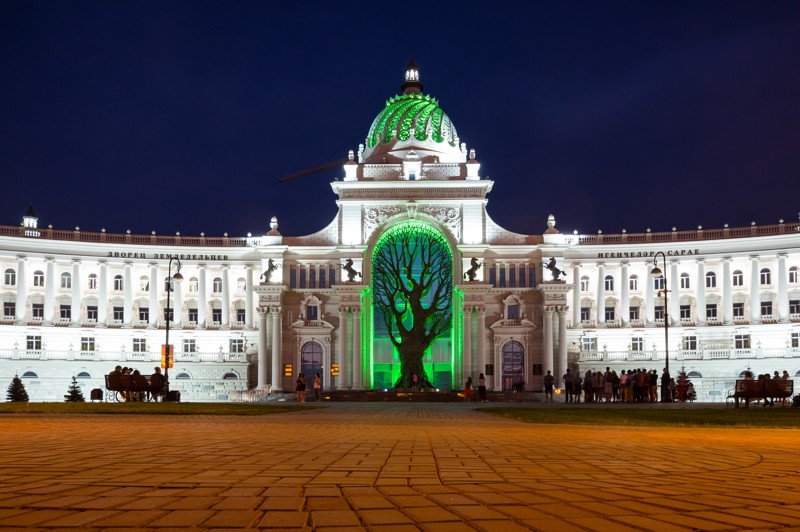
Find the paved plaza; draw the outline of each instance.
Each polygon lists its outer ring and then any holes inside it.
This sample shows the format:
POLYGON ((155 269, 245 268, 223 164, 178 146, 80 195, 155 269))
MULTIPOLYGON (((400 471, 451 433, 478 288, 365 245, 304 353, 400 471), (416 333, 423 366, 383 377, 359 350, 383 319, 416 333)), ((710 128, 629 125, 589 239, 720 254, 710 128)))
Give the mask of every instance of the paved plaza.
POLYGON ((447 403, 338 403, 319 410, 251 417, 106 415, 100 416, 2 415, 0 421, 0 526, 5 529, 47 530, 79 527, 110 530, 225 529, 260 528, 278 529, 459 530, 577 530, 689 530, 800 529, 800 430, 743 430, 531 425, 487 415, 467 405, 447 403))

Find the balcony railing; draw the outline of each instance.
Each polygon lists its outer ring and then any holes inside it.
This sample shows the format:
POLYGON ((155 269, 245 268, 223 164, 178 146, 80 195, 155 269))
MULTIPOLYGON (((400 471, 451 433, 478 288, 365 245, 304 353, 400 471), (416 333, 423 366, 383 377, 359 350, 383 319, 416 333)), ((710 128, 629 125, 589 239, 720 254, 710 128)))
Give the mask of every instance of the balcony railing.
MULTIPOLYGON (((23 360, 72 360, 95 361, 110 361, 144 363, 160 362, 160 353, 148 351, 144 352, 122 351, 58 350, 17 348, 19 349, 0 349, 0 359, 23 360)), ((223 352, 210 352, 176 353, 175 358, 176 362, 246 362, 246 353, 240 352, 223 352)))
MULTIPOLYGON (((716 348, 686 349, 670 350, 670 361, 694 360, 759 359, 764 358, 800 358, 800 348, 796 347, 774 348, 716 348)), ((665 354, 663 350, 638 351, 634 350, 625 350, 611 351, 605 350, 603 351, 580 351, 579 360, 588 362, 597 361, 620 361, 665 360, 665 354)))

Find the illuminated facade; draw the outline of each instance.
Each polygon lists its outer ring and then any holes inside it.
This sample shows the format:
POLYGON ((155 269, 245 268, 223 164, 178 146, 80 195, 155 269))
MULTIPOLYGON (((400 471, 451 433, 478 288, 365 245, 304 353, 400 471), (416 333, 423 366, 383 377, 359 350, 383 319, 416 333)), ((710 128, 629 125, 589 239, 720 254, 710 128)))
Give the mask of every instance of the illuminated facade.
POLYGON ((697 386, 701 399, 720 400, 742 370, 800 373, 800 235, 797 224, 621 235, 564 235, 549 216, 544 234, 526 235, 509 232, 493 222, 485 207, 494 182, 480 177, 480 165, 436 100, 424 94, 415 65, 408 67, 401 95, 389 100, 331 186, 339 208, 336 218, 316 234, 298 237, 282 236, 275 218, 264 236, 243 238, 111 234, 41 228, 31 209, 20 226, 0 226, 0 255, 2 314, 0 321, 0 384, 20 374, 32 400, 61 400, 74 374, 85 390, 103 387, 103 378, 117 363, 149 374, 160 361, 168 291, 167 262, 172 255, 181 259, 183 283, 173 284, 170 340, 177 354, 170 381, 186 400, 226 401, 256 389, 292 390, 297 373, 321 373, 326 389, 361 389, 407 387, 411 373, 432 389, 460 388, 467 377, 485 373, 491 390, 508 390, 521 381, 527 390, 540 390, 547 370, 560 377, 566 369, 663 369, 665 361, 664 317, 670 320, 670 363, 674 374, 683 367, 697 386), (655 253, 665 252, 669 309, 658 294, 665 280, 650 278, 655 253))

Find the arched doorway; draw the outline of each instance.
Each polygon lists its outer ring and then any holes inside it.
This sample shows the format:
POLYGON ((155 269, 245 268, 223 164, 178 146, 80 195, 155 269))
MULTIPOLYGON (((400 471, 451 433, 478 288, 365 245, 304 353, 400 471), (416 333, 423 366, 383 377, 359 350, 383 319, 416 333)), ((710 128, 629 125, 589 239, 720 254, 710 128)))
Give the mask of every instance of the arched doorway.
POLYGON ((502 383, 503 391, 513 391, 515 384, 524 382, 524 347, 517 341, 513 340, 504 344, 502 348, 502 383))
POLYGON ((315 373, 319 373, 323 380, 323 387, 324 385, 323 358, 323 354, 322 345, 318 342, 313 340, 304 344, 301 348, 301 372, 305 374, 307 388, 311 389, 315 373))

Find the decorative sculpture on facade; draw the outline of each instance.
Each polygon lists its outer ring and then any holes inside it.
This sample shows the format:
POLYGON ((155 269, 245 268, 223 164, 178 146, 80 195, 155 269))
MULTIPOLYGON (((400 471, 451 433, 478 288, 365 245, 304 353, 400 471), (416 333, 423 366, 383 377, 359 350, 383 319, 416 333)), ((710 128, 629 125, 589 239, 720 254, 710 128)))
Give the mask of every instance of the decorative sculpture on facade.
POLYGON ((477 258, 473 257, 471 260, 471 267, 466 271, 464 275, 469 282, 474 282, 477 274, 477 270, 481 267, 483 263, 478 262, 477 258))
POLYGON ((348 258, 344 265, 340 265, 341 269, 347 272, 347 282, 355 282, 356 276, 362 277, 362 274, 353 268, 353 260, 348 258))
POLYGON ((262 273, 260 277, 262 279, 267 283, 271 282, 271 278, 273 273, 281 266, 275 263, 273 259, 269 259, 268 262, 267 270, 262 273))
POLYGON ((562 275, 566 276, 566 272, 557 268, 556 263, 556 259, 552 257, 549 260, 549 261, 545 267, 547 269, 551 272, 552 276, 552 280, 557 281, 559 280, 559 276, 562 275))

